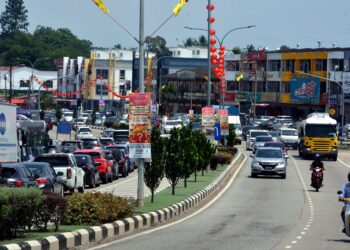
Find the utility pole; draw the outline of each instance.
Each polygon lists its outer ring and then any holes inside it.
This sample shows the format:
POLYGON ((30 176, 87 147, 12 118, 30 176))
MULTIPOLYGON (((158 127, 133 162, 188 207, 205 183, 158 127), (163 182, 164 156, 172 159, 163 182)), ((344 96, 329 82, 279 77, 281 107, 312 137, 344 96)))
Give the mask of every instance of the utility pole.
POLYGON ((208 20, 207 18, 208 26, 207 36, 208 44, 208 78, 207 95, 207 107, 210 107, 211 105, 211 68, 210 51, 210 34, 211 24, 210 20, 211 16, 211 9, 210 11, 211 0, 208 0, 208 7, 207 5, 208 13, 208 20))
MULTIPOLYGON (((140 93, 144 93, 144 0, 140 0, 140 10, 139 31, 139 91, 140 93)), ((137 161, 139 162, 138 171, 138 179, 137 198, 137 204, 140 208, 144 206, 144 160, 145 159, 141 158, 137 161)))
POLYGON ((13 79, 13 75, 12 77, 13 73, 13 67, 11 64, 10 69, 10 73, 9 71, 10 75, 10 79, 9 84, 10 84, 9 91, 9 103, 11 103, 12 99, 12 85, 13 81, 12 81, 13 79))

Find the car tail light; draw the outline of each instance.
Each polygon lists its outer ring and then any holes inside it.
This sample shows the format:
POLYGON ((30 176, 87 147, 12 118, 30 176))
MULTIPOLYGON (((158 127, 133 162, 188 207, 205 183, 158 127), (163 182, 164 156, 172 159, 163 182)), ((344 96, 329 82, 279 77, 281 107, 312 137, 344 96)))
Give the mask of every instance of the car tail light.
POLYGON ((125 160, 129 160, 130 159, 129 156, 124 157, 127 159, 125 160))
POLYGON ((47 181, 47 178, 39 178, 35 180, 37 181, 36 182, 39 184, 43 184, 47 183, 48 179, 47 181))
POLYGON ((16 180, 14 184, 15 184, 16 187, 22 187, 24 183, 24 182, 20 180, 16 180))
POLYGON ((72 172, 71 168, 67 168, 67 179, 71 179, 72 177, 72 172))
POLYGON ((95 162, 96 166, 101 166, 103 164, 100 162, 95 162))
POLYGON ((86 165, 85 170, 90 171, 91 169, 88 165, 87 167, 86 165))
POLYGON ((123 164, 124 162, 124 160, 119 160, 118 162, 119 164, 123 164))
POLYGON ((97 147, 100 147, 100 144, 96 144, 93 146, 97 147))

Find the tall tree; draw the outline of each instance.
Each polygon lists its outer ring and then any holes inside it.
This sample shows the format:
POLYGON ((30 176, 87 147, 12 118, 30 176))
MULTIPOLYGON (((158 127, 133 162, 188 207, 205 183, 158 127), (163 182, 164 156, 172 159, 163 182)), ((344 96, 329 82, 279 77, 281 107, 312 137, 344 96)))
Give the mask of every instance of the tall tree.
POLYGON ((195 39, 194 39, 190 37, 191 38, 187 38, 184 42, 185 43, 183 43, 185 47, 189 47, 194 46, 196 42, 195 39))
POLYGON ((169 50, 166 46, 166 40, 162 37, 161 36, 151 37, 147 36, 145 39, 147 46, 148 50, 151 52, 157 53, 156 54, 157 58, 159 58, 163 56, 168 56, 170 55, 170 51, 169 50))
POLYGON ((208 46, 208 42, 207 38, 203 35, 201 35, 198 40, 198 45, 201 46, 208 46))
POLYGON ((161 131, 160 133, 160 128, 156 126, 155 125, 152 129, 151 134, 151 148, 152 162, 147 164, 146 164, 145 168, 144 179, 146 186, 150 189, 151 193, 151 202, 153 203, 154 199, 154 195, 155 191, 159 186, 164 176, 164 144, 161 137, 160 138, 161 131))
POLYGON ((4 38, 13 36, 16 31, 24 31, 26 32, 29 25, 29 23, 27 20, 27 11, 24 5, 23 0, 7 0, 6 5, 5 11, 1 14, 0 18, 1 32, 1 36, 4 38))

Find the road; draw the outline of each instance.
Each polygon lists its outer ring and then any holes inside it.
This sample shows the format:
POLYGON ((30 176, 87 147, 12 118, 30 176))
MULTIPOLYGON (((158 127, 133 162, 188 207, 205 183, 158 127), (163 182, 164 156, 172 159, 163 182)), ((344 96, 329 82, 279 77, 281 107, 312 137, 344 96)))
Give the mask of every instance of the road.
MULTIPOLYGON (((325 165, 326 169, 324 186, 319 192, 315 192, 310 186, 310 176, 309 167, 311 161, 299 159, 297 152, 291 150, 288 162, 287 178, 285 180, 271 177, 250 178, 250 157, 235 180, 226 192, 211 206, 202 212, 180 223, 125 238, 99 247, 103 249, 195 249, 306 249, 350 249, 350 238, 341 232, 342 224, 340 216, 341 204, 337 200, 336 192, 345 181, 350 168, 340 162, 326 161, 325 165)), ((251 154, 244 150, 244 143, 240 148, 244 153, 251 154)), ((342 160, 342 155, 347 156, 343 153, 338 157, 342 160)))

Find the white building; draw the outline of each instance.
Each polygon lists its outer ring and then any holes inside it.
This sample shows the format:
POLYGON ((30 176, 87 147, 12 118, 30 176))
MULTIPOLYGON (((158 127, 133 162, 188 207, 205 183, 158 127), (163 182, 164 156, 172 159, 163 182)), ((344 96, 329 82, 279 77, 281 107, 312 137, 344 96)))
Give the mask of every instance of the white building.
POLYGON ((172 56, 174 57, 189 58, 208 58, 208 48, 206 47, 194 46, 190 46, 192 47, 173 47, 169 48, 170 51, 172 56))
MULTIPOLYGON (((42 71, 30 68, 25 66, 21 67, 15 66, 17 67, 12 67, 12 91, 27 93, 26 92, 30 89, 35 92, 39 91, 40 86, 39 82, 44 83, 45 86, 56 91, 57 87, 57 71, 42 71), (31 78, 33 74, 33 82, 31 86, 31 78)), ((0 67, 0 90, 10 89, 10 75, 11 67, 0 67)), ((43 90, 42 86, 40 90, 43 90)))

